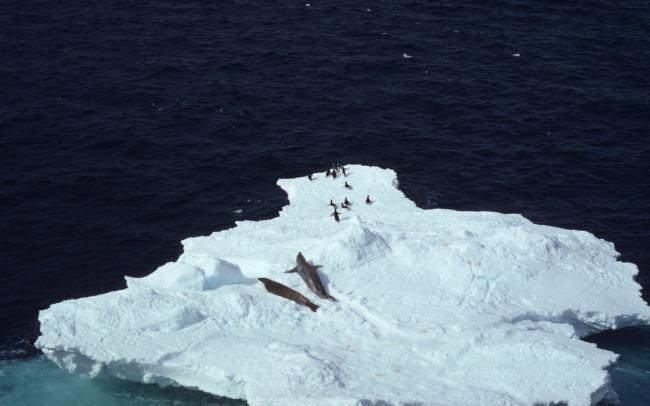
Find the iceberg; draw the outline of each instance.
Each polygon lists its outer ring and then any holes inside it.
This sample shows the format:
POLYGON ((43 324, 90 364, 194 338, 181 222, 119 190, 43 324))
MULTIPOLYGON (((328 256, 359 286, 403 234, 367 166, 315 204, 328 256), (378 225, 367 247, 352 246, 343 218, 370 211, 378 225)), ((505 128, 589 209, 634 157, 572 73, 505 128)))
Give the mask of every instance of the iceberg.
POLYGON ((400 191, 394 170, 349 164, 346 177, 329 178, 323 174, 277 181, 290 200, 276 218, 263 221, 239 221, 233 228, 183 241, 183 255, 142 278, 126 277, 127 289, 54 304, 39 313, 41 334, 35 345, 60 368, 94 377, 104 374, 132 381, 183 386, 226 397, 245 400, 251 405, 526 405, 565 402, 571 405, 589 405, 616 400, 607 369, 618 356, 580 339, 592 333, 650 322, 650 311, 634 278, 638 271, 635 265, 618 261, 614 245, 587 232, 534 224, 520 215, 419 208, 400 191), (310 262, 323 266, 319 270, 325 289, 339 301, 331 302, 317 298, 291 269, 300 250, 310 262), (267 292, 257 279, 267 277, 298 291, 320 306, 317 312, 267 292), (334 221, 329 201, 340 202, 346 197, 353 203, 350 210, 340 209, 340 222, 334 221))

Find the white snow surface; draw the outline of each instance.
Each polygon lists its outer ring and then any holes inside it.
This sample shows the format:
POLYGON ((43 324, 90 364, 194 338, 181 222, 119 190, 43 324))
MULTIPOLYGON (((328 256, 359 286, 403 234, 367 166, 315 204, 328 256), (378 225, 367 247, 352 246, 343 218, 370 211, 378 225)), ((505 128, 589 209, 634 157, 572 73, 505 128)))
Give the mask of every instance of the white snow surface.
POLYGON ((274 220, 237 222, 234 228, 183 241, 184 253, 174 262, 163 265, 145 278, 127 278, 127 289, 55 304, 40 312, 41 335, 35 344, 61 368, 93 376, 107 374, 139 382, 180 385, 227 397, 245 399, 251 405, 527 405, 564 401, 571 405, 591 405, 606 397, 615 398, 606 369, 618 356, 579 339, 589 333, 650 322, 650 309, 641 297, 634 264, 619 262, 613 244, 585 232, 533 224, 521 215, 419 208, 399 190, 396 173, 388 169, 350 164, 347 178, 314 174, 313 182, 304 177, 277 181, 290 200, 274 220), (299 275, 283 273, 294 266, 299 250, 314 264, 320 264, 323 284, 338 302, 323 301, 307 289, 299 275), (257 277, 271 278, 301 292, 320 307, 317 312, 267 292, 257 277), (351 211, 341 209, 341 223, 334 222, 328 200, 340 202, 346 197, 353 203, 351 211), (370 206, 364 203, 367 193, 374 202, 370 206), (342 187, 346 180, 354 190, 342 187))

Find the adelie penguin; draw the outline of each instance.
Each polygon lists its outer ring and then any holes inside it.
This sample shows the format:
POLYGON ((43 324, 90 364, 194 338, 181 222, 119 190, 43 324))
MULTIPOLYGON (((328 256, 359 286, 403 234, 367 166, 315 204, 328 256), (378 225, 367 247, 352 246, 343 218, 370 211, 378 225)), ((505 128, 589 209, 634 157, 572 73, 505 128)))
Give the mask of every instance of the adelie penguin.
POLYGON ((337 206, 332 200, 331 198, 329 205, 333 207, 335 210, 337 207, 337 206))
POLYGON ((348 200, 346 196, 343 203, 343 204, 347 206, 351 206, 351 204, 348 200))
POLYGON ((351 190, 352 188, 347 182, 347 180, 344 185, 344 187, 351 190))
POLYGON ((308 174, 308 179, 311 181, 313 181, 312 174, 308 174))
POLYGON ((344 166, 341 165, 341 171, 344 176, 347 177, 346 171, 344 166))
POLYGON ((368 194, 365 200, 365 203, 369 205, 373 203, 372 202, 369 197, 369 196, 368 194))
POLYGON ((326 173, 326 177, 332 176, 331 175, 331 173, 329 169, 328 169, 326 173))
POLYGON ((336 208, 334 208, 334 212, 330 215, 333 216, 336 222, 340 222, 339 213, 338 213, 336 208))

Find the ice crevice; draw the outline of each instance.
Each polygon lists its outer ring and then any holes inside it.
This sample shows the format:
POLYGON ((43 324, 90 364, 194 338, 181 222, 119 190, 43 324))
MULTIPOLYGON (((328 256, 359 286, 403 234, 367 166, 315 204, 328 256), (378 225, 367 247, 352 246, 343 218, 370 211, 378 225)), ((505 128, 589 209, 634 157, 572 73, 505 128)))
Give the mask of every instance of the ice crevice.
POLYGON ((321 174, 277 181, 290 200, 275 219, 260 221, 237 221, 236 227, 183 241, 183 255, 142 278, 126 277, 126 289, 91 297, 64 301, 40 311, 41 335, 35 344, 62 369, 91 376, 107 374, 124 379, 162 385, 180 385, 231 398, 244 399, 251 405, 456 405, 479 404, 526 405, 565 402, 571 405, 593 405, 604 399, 615 399, 607 369, 618 356, 579 338, 599 331, 649 323, 650 309, 640 296, 636 265, 620 262, 613 244, 586 232, 534 224, 518 214, 420 209, 398 189, 397 173, 389 169, 349 164, 346 177, 333 178, 321 174), (313 264, 321 265, 319 272, 324 286, 337 302, 323 301, 309 290, 298 275, 284 273, 294 266, 299 250, 313 264), (302 293, 320 307, 317 312, 267 292, 257 279, 270 278, 302 293), (330 199, 339 204, 346 197, 353 203, 350 210, 340 209, 341 221, 337 223, 331 216, 330 199), (372 204, 365 204, 366 194, 371 196, 372 204))

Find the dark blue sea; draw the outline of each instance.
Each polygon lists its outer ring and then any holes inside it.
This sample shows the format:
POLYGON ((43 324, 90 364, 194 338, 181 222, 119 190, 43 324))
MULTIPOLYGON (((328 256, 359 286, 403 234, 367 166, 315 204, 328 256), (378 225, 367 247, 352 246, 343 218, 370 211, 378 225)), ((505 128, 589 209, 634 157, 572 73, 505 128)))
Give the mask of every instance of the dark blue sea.
MULTIPOLYGON (((231 1, 1 0, 0 15, 0 405, 222 405, 235 403, 187 390, 105 380, 90 380, 63 372, 41 357, 32 345, 38 334, 37 313, 52 303, 125 288, 124 275, 143 276, 181 254, 180 240, 230 227, 236 220, 273 218, 287 201, 275 180, 324 170, 334 161, 391 167, 397 171, 401 189, 421 207, 520 213, 536 223, 585 230, 614 243, 623 260, 637 264, 645 301, 650 300, 650 3, 646 0, 550 1, 479 0, 473 1, 231 1)), ((589 338, 600 346, 623 355, 610 371, 623 405, 650 405, 650 328, 632 328, 589 338)))

